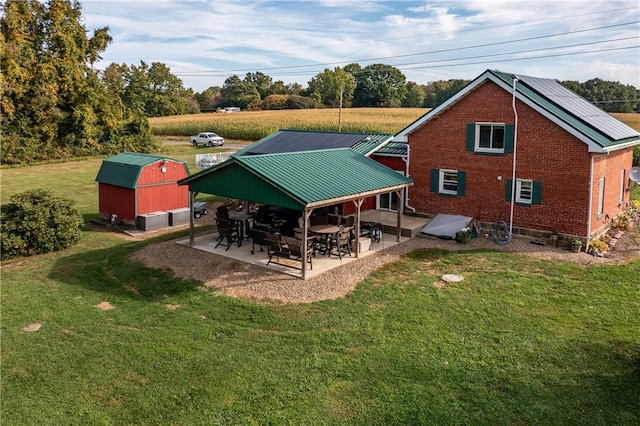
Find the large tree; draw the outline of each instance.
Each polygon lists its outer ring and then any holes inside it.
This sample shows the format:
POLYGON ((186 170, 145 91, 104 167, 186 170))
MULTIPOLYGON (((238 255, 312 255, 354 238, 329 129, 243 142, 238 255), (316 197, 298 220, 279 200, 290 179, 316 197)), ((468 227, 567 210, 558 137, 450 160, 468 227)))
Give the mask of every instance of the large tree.
POLYGON ((360 71, 354 74, 356 82, 353 105, 359 107, 399 107, 406 94, 407 89, 405 85, 406 78, 399 69, 389 65, 381 64, 373 64, 365 67, 360 71))
POLYGON ((446 81, 442 80, 436 81, 423 86, 425 97, 424 106, 430 108, 434 108, 445 102, 445 101, 458 92, 471 81, 469 80, 451 79, 446 81))
POLYGON ((209 111, 214 111, 219 102, 221 98, 221 93, 220 95, 221 88, 218 86, 212 86, 200 93, 196 93, 195 98, 199 105, 199 107, 202 112, 209 111))
POLYGON ((271 77, 261 72, 257 72, 255 73, 246 73, 244 81, 248 84, 250 84, 254 86, 260 95, 260 99, 264 99, 272 93, 273 82, 271 77))
POLYGON ((349 73, 337 66, 333 71, 326 68, 322 73, 315 75, 308 85, 308 91, 310 95, 326 106, 333 107, 337 107, 342 106, 347 107, 351 105, 356 84, 355 78, 349 73))
POLYGON ((194 94, 185 89, 181 80, 171 73, 170 69, 163 63, 153 62, 150 67, 142 60, 139 67, 133 65, 126 70, 123 75, 125 87, 123 95, 123 101, 128 107, 141 112, 150 117, 166 116, 184 114, 192 112, 199 112, 199 107, 194 107, 197 103, 194 99, 194 94))
POLYGON ((225 80, 224 84, 221 90, 221 99, 220 104, 223 106, 233 106, 245 109, 249 104, 260 101, 260 94, 254 84, 245 80, 241 80, 237 75, 233 75, 225 80))
POLYGON ((637 111, 640 107, 640 91, 633 86, 629 85, 624 85, 618 82, 606 81, 596 78, 582 83, 575 81, 563 81, 562 84, 593 103, 600 108, 608 112, 616 112, 627 113, 637 111))
POLYGON ((423 106, 425 97, 424 91, 421 86, 414 82, 411 81, 406 84, 407 93, 405 97, 402 101, 402 107, 406 107, 419 108, 423 106))
MULTIPOLYGON (((7 163, 19 163, 118 151, 122 143, 118 136, 136 136, 140 149, 150 143, 151 139, 145 119, 118 108, 119 101, 102 83, 92 66, 112 40, 106 27, 95 30, 90 38, 81 22, 82 16, 79 2, 66 0, 43 2, 32 0, 11 0, 3 4, 4 13, 0 20, 0 39, 2 87, 1 105, 3 113, 1 125, 2 137, 2 162, 7 163)), ((127 139, 127 144, 135 139, 127 139)))

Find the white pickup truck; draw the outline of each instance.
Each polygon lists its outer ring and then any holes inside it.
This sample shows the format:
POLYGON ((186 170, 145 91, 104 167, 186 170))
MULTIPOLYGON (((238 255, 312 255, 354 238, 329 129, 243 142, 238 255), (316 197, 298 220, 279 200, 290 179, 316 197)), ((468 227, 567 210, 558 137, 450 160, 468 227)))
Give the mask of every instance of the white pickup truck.
POLYGON ((215 133, 211 132, 206 132, 191 136, 191 143, 196 146, 198 145, 215 146, 220 146, 224 145, 224 138, 223 138, 215 133))

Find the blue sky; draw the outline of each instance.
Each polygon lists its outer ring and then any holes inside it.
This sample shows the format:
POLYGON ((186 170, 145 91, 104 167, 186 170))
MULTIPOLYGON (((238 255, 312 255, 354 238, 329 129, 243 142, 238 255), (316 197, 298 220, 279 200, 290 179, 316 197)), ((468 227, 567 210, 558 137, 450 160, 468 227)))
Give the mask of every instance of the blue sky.
POLYGON ((311 78, 322 71, 355 62, 363 66, 380 63, 396 66, 410 80, 422 85, 435 80, 473 79, 487 69, 496 69, 517 74, 582 82, 596 77, 640 87, 640 2, 636 0, 611 1, 589 0, 481 0, 447 1, 305 0, 295 1, 245 0, 80 0, 87 30, 108 26, 113 39, 96 68, 103 68, 112 62, 139 65, 140 61, 165 63, 187 88, 200 92, 211 86, 221 86, 228 77, 235 74, 243 78, 246 73, 260 71, 277 80, 306 86, 311 78))

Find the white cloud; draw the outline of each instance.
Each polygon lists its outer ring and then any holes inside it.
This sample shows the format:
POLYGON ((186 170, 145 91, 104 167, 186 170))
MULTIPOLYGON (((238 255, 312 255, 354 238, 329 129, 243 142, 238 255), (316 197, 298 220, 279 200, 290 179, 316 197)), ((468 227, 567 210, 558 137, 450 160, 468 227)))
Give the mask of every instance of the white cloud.
MULTIPOLYGON (((373 62, 395 65, 424 62, 424 68, 403 70, 408 79, 420 83, 449 78, 473 78, 488 68, 498 68, 529 75, 583 81, 596 77, 637 85, 640 68, 637 39, 634 50, 500 63, 461 60, 464 65, 437 68, 431 61, 486 55, 512 51, 560 46, 566 44, 605 40, 638 33, 639 24, 500 45, 494 43, 637 21, 640 7, 636 0, 608 1, 571 0, 562 2, 550 1, 479 0, 457 1, 434 0, 414 1, 348 1, 328 0, 289 2, 249 0, 241 1, 194 1, 176 0, 154 1, 103 1, 84 2, 83 12, 87 29, 109 26, 114 40, 103 55, 102 66, 112 62, 137 64, 141 61, 165 63, 188 86, 199 92, 213 85, 220 85, 232 74, 244 75, 247 71, 262 71, 278 80, 306 84, 311 77, 324 69, 370 58, 373 62), (203 77, 191 76, 195 72, 208 75, 203 77), (298 68, 308 64, 317 64, 307 68, 298 68)), ((634 46, 633 40, 618 45, 634 46)))

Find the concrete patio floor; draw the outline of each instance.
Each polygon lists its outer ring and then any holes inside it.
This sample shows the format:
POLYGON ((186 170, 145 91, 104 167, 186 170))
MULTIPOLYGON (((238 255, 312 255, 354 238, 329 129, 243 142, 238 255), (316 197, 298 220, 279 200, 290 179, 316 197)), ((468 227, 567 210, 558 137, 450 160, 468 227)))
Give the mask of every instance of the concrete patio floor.
MULTIPOLYGON (((225 245, 221 244, 216 248, 218 233, 214 231, 208 234, 195 236, 193 248, 264 268, 297 277, 301 277, 300 262, 291 262, 294 268, 272 263, 267 265, 268 259, 266 246, 261 252, 259 246, 255 245, 255 253, 251 254, 253 243, 244 239, 240 247, 235 242, 227 251, 225 245)), ((378 252, 398 244, 395 228, 396 224, 396 213, 374 210, 362 212, 361 221, 381 222, 384 231, 379 242, 372 242, 370 249, 359 253, 360 258, 373 255, 378 252)), ((314 277, 333 269, 357 260, 353 252, 351 256, 345 255, 341 259, 334 255, 329 256, 318 253, 312 259, 312 270, 307 264, 306 278, 314 277)), ((399 242, 405 241, 417 233, 427 223, 429 219, 403 215, 401 222, 402 235, 399 242)), ((186 238, 176 243, 189 247, 190 239, 186 238)))

